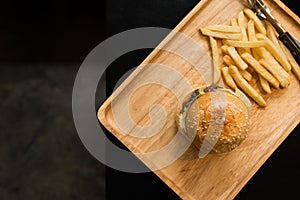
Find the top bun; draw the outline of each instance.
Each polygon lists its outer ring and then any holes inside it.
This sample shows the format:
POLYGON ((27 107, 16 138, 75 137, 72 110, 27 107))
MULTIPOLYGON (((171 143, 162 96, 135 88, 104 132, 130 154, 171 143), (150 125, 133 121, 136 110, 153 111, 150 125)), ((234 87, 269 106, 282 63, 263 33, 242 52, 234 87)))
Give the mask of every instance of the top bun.
POLYGON ((230 152, 242 143, 246 138, 249 126, 249 115, 248 108, 244 102, 237 96, 233 93, 223 89, 217 89, 205 93, 195 100, 187 112, 185 122, 186 130, 187 134, 196 133, 194 141, 195 146, 200 149, 206 140, 206 149, 212 150, 209 153, 223 153, 230 152), (219 127, 223 128, 221 131, 214 131, 219 127), (207 131, 211 128, 211 132, 207 131), (214 127, 209 128, 211 125, 214 127), (217 127, 216 129, 212 128, 217 127))

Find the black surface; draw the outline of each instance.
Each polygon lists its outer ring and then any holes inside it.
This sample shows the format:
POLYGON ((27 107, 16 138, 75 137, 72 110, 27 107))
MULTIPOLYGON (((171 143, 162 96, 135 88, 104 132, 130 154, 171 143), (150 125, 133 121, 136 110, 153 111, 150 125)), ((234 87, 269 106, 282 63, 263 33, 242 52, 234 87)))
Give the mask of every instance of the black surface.
POLYGON ((0 200, 39 199, 105 199, 105 191, 104 166, 90 155, 82 144, 75 129, 71 109, 72 101, 71 97, 73 84, 78 68, 85 57, 92 49, 104 39, 105 2, 88 0, 83 2, 48 0, 39 1, 35 0, 21 1, 14 0, 10 1, 1 1, 0 12, 0 196, 0 200))
POLYGON ((47 63, 36 64, 31 63, 22 65, 0 64, 0 96, 1 100, 0 109, 1 116, 0 125, 0 200, 37 199, 104 199, 105 191, 104 166, 93 158, 85 149, 80 140, 77 134, 73 123, 71 105, 71 95, 74 78, 78 66, 69 64, 45 64, 47 63))
POLYGON ((0 51, 0 61, 3 63, 11 62, 16 63, 52 62, 75 62, 80 63, 91 50, 105 38, 105 0, 68 1, 69 0, 47 0, 43 1, 33 0, 24 1, 18 0, 12 1, 2 1, 0 8, 0 36, 1 40, 0 51))

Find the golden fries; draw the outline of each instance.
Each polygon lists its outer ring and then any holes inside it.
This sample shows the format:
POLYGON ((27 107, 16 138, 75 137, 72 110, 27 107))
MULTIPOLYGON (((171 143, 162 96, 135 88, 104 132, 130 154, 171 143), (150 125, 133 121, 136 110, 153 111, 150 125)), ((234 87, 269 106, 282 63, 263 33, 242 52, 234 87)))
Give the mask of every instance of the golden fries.
POLYGON ((252 77, 252 76, 248 71, 244 70, 239 70, 241 74, 247 81, 251 81, 252 77))
POLYGON ((241 33, 224 33, 212 31, 208 29, 204 28, 200 28, 200 32, 201 31, 203 35, 210 36, 217 38, 226 39, 237 40, 241 39, 241 33))
POLYGON ((234 62, 229 55, 225 55, 223 58, 223 60, 227 66, 234 65, 234 62))
POLYGON ((250 20, 247 25, 247 30, 249 41, 257 41, 255 34, 255 32, 254 21, 252 20, 250 20))
POLYGON ((259 80, 262 88, 266 93, 270 94, 271 93, 271 89, 269 84, 267 80, 260 75, 259 76, 259 80))
MULTIPOLYGON (((223 60, 227 66, 235 65, 233 60, 232 60, 230 56, 226 55, 223 57, 223 60)), ((248 81, 250 81, 252 78, 252 76, 248 71, 244 70, 239 70, 242 76, 248 81)))
POLYGON ((250 65, 251 65, 254 70, 260 75, 270 82, 274 88, 279 88, 279 83, 264 67, 260 65, 260 63, 248 53, 243 53, 241 57, 250 65))
POLYGON ((276 47, 268 37, 260 33, 256 34, 256 36, 257 40, 262 40, 266 41, 265 46, 265 47, 276 59, 282 66, 286 71, 290 71, 291 69, 291 67, 287 60, 285 59, 285 55, 283 55, 281 51, 278 51, 276 47))
POLYGON ((219 80, 220 79, 219 60, 220 59, 219 56, 217 41, 212 37, 210 35, 209 39, 210 37, 210 44, 212 52, 213 64, 213 83, 216 84, 219 80))
MULTIPOLYGON (((247 26, 247 30, 249 41, 257 42, 256 34, 255 31, 254 22, 252 19, 248 22, 247 26)), ((259 56, 255 50, 255 49, 252 49, 252 54, 254 58, 258 60, 259 58, 259 56)), ((261 47, 257 47, 256 49, 259 49, 263 47, 261 47)))
POLYGON ((281 67, 278 63, 273 57, 269 57, 269 59, 261 59, 260 58, 259 63, 267 69, 279 82, 282 87, 285 88, 289 86, 290 82, 289 74, 282 68, 281 67))
POLYGON ((233 66, 230 66, 229 68, 229 72, 232 76, 238 86, 247 94, 259 105, 262 107, 264 107, 267 105, 265 101, 261 95, 257 92, 256 91, 242 76, 238 70, 237 67, 233 66))
POLYGON ((232 89, 240 88, 260 106, 265 107, 266 103, 260 93, 263 95, 272 93, 274 89, 285 88, 290 85, 291 80, 289 71, 291 70, 300 81, 300 67, 289 50, 285 46, 277 37, 276 31, 272 24, 261 21, 251 9, 245 9, 239 12, 235 18, 230 18, 230 25, 210 25, 199 29, 203 35, 209 36, 210 43, 215 71, 214 72, 214 77, 222 77, 226 85, 232 89), (218 45, 217 40, 221 42, 221 52, 219 53, 218 45), (218 59, 223 57, 223 63, 218 59), (258 87, 251 87, 255 84, 258 84, 258 87))
POLYGON ((285 54, 288 60, 291 65, 292 72, 294 73, 296 77, 300 80, 300 68, 297 62, 294 58, 290 51, 287 48, 280 40, 279 42, 280 46, 285 54))
POLYGON ((238 53, 234 47, 228 47, 227 50, 228 50, 228 54, 230 55, 232 59, 238 67, 242 70, 243 70, 247 69, 248 65, 243 61, 238 53))
POLYGON ((210 30, 213 31, 227 33, 241 33, 241 29, 238 27, 223 25, 213 25, 209 26, 205 27, 205 28, 210 30))
MULTIPOLYGON (((237 21, 238 23, 239 28, 240 26, 242 38, 241 40, 244 41, 248 41, 247 33, 246 30, 245 21, 245 17, 243 11, 241 11, 238 15, 237 21)), ((241 54, 245 52, 246 52, 250 53, 250 49, 248 48, 238 48, 238 52, 241 54)))
POLYGON ((230 87, 235 90, 237 87, 232 77, 229 72, 229 68, 228 67, 224 67, 221 69, 224 80, 226 84, 230 87))
POLYGON ((230 18, 230 25, 232 26, 236 26, 237 27, 238 26, 237 19, 236 18, 232 18, 231 20, 230 18))
POLYGON ((227 45, 223 45, 222 44, 221 49, 224 54, 229 54, 228 51, 228 46, 227 45))
POLYGON ((254 21, 254 24, 256 28, 260 33, 265 34, 266 34, 266 30, 264 24, 262 22, 256 15, 253 11, 247 8, 245 10, 244 8, 244 13, 251 19, 254 21))
POLYGON ((260 47, 264 45, 265 45, 265 41, 245 41, 229 40, 223 40, 223 44, 229 46, 245 48, 253 48, 260 47))
POLYGON ((275 29, 274 28, 270 22, 267 22, 267 36, 273 43, 277 50, 282 56, 284 60, 285 58, 286 62, 289 62, 291 68, 291 64, 288 59, 286 54, 282 48, 279 42, 281 41, 277 38, 275 29))
POLYGON ((278 40, 276 36, 276 33, 271 23, 269 22, 267 22, 266 25, 267 29, 267 33, 266 35, 273 43, 278 49, 282 49, 281 48, 279 44, 278 40))

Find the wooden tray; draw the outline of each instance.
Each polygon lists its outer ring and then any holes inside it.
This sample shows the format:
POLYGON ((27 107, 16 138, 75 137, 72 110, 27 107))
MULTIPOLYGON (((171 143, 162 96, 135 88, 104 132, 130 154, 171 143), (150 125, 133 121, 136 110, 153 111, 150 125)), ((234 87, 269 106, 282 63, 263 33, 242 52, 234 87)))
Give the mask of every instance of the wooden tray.
MULTIPOLYGON (((251 110, 251 125, 247 139, 236 149, 230 153, 218 155, 209 155, 202 159, 197 158, 198 151, 194 146, 190 146, 184 154, 172 164, 162 169, 153 172, 158 176, 183 199, 233 199, 242 188, 297 125, 300 121, 300 82, 292 75, 291 85, 285 90, 276 90, 270 95, 264 95, 268 105, 264 110, 253 103, 251 110)), ((161 70, 159 66, 152 68, 146 67, 147 63, 158 63, 166 66, 182 75, 182 79, 186 78, 194 88, 204 84, 202 79, 193 72, 193 66, 181 58, 171 53, 156 49, 148 57, 114 93, 101 107, 98 112, 98 118, 105 127, 139 157, 139 153, 145 153, 157 150, 169 143, 176 133, 175 112, 178 100, 170 90, 158 84, 144 84, 149 80, 166 81, 175 90, 181 91, 180 78, 173 77, 166 71, 161 70), (116 123, 112 108, 112 102, 117 113, 123 113, 124 109, 129 111, 131 118, 140 126, 146 126, 150 124, 149 108, 156 104, 160 104, 166 112, 166 116, 159 114, 155 119, 162 123, 161 130, 155 135, 148 138, 141 138, 133 137, 120 126, 127 126, 128 130, 140 127, 125 123, 130 120, 123 115, 123 124, 116 123), (135 87, 135 91, 128 100, 128 95, 135 87), (128 103, 128 107, 123 108, 124 103, 128 103), (162 117, 166 117, 166 121, 164 122, 162 117)), ((245 6, 242 0, 202 0, 183 20, 174 30, 190 37, 209 52, 208 40, 199 34, 198 28, 210 24, 229 24, 230 18, 235 17, 245 6)), ((270 7, 272 13, 285 28, 298 39, 300 38, 300 19, 278 0, 263 1, 270 7)), ((170 44, 178 44, 177 37, 170 35, 160 44, 160 48, 170 44)), ((190 51, 201 62, 205 62, 206 56, 197 55, 196 51, 190 51)))

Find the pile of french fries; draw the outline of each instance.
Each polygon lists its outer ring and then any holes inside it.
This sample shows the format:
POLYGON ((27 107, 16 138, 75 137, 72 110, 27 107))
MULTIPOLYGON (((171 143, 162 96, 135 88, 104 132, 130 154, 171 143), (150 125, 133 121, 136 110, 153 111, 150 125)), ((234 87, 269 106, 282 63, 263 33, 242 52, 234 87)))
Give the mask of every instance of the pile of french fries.
POLYGON ((242 90, 260 106, 264 108, 267 104, 262 95, 265 93, 270 94, 272 89, 285 88, 289 86, 290 82, 290 70, 300 81, 300 68, 291 53, 277 37, 277 32, 271 24, 260 20, 252 10, 245 9, 239 13, 237 17, 230 20, 230 25, 213 25, 200 28, 201 33, 209 38, 212 54, 214 69, 213 79, 215 83, 218 82, 222 74, 223 79, 227 86, 235 90, 238 86, 242 90), (261 90, 254 88, 250 82, 253 78, 255 73, 258 77, 256 82, 260 85, 261 90))

